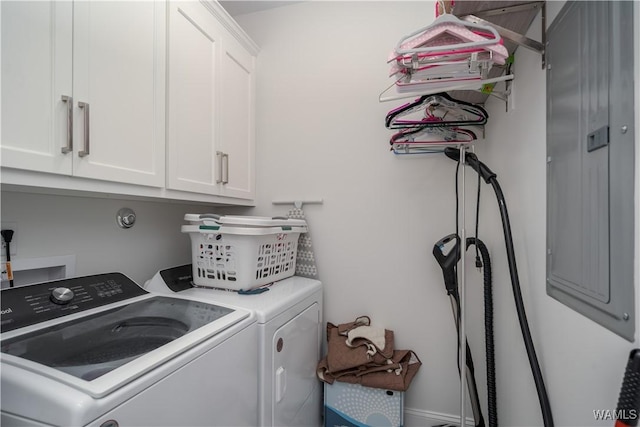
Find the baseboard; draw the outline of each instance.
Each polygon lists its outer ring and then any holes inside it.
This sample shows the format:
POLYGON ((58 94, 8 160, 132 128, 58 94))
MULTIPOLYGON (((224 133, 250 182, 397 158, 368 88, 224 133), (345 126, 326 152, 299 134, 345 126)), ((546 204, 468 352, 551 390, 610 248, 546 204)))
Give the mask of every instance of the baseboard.
MULTIPOLYGON (((404 427, 432 427, 442 425, 446 425, 459 426, 460 422, 460 417, 455 415, 441 413, 410 408, 404 408, 404 427)), ((472 427, 474 426, 474 422, 472 418, 466 416, 466 425, 472 427)))

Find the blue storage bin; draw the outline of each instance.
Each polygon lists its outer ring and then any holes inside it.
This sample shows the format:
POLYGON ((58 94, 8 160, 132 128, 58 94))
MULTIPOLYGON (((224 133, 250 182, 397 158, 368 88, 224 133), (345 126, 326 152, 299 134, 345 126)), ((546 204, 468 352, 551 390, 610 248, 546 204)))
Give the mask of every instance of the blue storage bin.
POLYGON ((335 381, 333 384, 324 384, 324 427, 403 427, 404 392, 366 387, 359 385, 335 381))

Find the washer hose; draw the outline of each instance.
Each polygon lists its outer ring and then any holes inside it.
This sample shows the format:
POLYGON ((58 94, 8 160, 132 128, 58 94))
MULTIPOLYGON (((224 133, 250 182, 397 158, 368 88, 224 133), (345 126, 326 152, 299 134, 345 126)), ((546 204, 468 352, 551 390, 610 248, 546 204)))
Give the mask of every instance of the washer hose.
MULTIPOLYGON (((500 186, 494 173, 472 153, 465 153, 465 163, 471 167, 484 179, 487 184, 491 184, 496 194, 501 216, 510 275, 516 309, 522 334, 537 392, 542 414, 543 422, 545 427, 554 427, 550 404, 529 328, 521 292, 511 231, 506 202, 500 186)), ((446 156, 456 161, 460 161, 460 150, 452 147, 447 147, 444 152, 446 156)))

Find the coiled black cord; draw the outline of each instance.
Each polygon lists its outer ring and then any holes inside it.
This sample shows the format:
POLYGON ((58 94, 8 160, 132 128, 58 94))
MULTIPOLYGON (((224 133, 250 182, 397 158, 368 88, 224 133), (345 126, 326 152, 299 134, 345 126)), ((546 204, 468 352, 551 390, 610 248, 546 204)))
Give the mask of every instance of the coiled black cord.
POLYGON ((479 252, 482 259, 483 271, 484 297, 484 313, 485 335, 486 366, 487 384, 488 418, 490 427, 498 427, 497 406, 496 379, 495 360, 495 351, 493 321, 493 306, 492 275, 491 264, 489 252, 486 246, 479 238, 467 238, 467 248, 473 244, 479 252))
MULTIPOLYGON (((466 250, 472 243, 475 247, 476 255, 475 263, 477 268, 483 268, 485 333, 486 368, 487 380, 487 399, 489 423, 489 427, 497 427, 497 399, 495 373, 495 351, 493 327, 493 316, 492 272, 489 252, 485 244, 478 238, 481 184, 480 174, 478 174, 477 198, 476 211, 475 237, 466 238, 466 250)), ((459 235, 459 225, 458 221, 459 213, 459 202, 458 179, 460 163, 458 159, 455 176, 456 216, 456 235, 459 235)), ((467 359, 470 363, 473 372, 473 363, 470 348, 466 342, 467 359)), ((456 289, 454 295, 458 308, 457 312, 459 317, 460 311, 460 307, 459 296, 456 289)), ((480 413, 479 419, 475 421, 484 425, 484 421, 480 413)), ((456 245, 455 251, 459 251, 459 245, 456 245)), ((475 378, 472 387, 475 391, 475 378)), ((460 254, 456 254, 456 259, 460 258, 460 254)), ((458 341, 458 352, 460 349, 460 344, 458 341)))

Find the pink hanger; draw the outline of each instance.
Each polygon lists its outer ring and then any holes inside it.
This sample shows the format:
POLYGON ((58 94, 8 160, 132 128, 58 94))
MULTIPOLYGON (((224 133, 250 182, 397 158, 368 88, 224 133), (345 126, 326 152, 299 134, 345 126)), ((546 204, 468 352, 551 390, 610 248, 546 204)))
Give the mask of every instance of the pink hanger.
POLYGON ((405 129, 393 135, 389 141, 392 146, 399 144, 406 145, 412 147, 457 143, 471 143, 477 139, 476 135, 471 130, 455 127, 424 127, 417 129, 413 128, 405 129))
POLYGON ((462 72, 470 73, 468 65, 470 60, 476 60, 489 62, 493 63, 504 64, 506 58, 494 56, 492 52, 479 49, 466 49, 458 52, 454 51, 445 54, 432 56, 419 56, 416 58, 404 57, 391 66, 389 76, 400 74, 404 75, 411 74, 413 79, 419 78, 422 72, 432 69, 436 66, 446 66, 450 69, 457 64, 461 67, 462 72))
POLYGON ((439 19, 447 18, 451 15, 442 15, 434 25, 427 27, 413 37, 409 36, 399 43, 391 56, 390 61, 406 58, 410 58, 414 55, 422 57, 451 54, 455 52, 465 52, 483 50, 487 50, 493 53, 497 63, 503 63, 509 55, 499 35, 492 29, 494 33, 489 33, 482 31, 472 31, 465 27, 463 22, 454 17, 459 23, 449 22, 449 18, 436 24, 439 19))
POLYGON ((394 51, 401 55, 405 54, 438 52, 460 49, 483 47, 495 44, 500 44, 501 38, 495 29, 489 26, 463 21, 450 14, 445 14, 440 16, 430 25, 422 28, 402 38, 398 43, 394 51), (437 43, 432 46, 428 46, 429 41, 435 40, 439 35, 448 34, 454 36, 450 43, 437 43), (471 30, 479 30, 476 32, 471 30))

